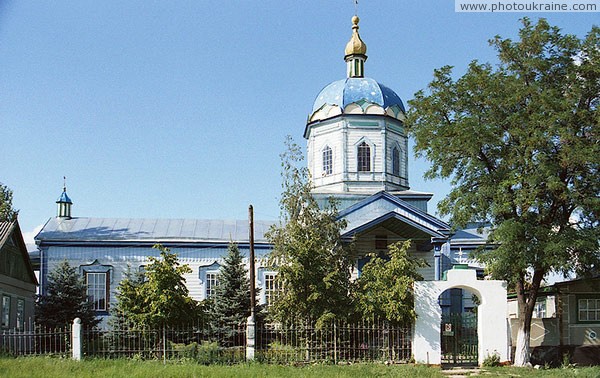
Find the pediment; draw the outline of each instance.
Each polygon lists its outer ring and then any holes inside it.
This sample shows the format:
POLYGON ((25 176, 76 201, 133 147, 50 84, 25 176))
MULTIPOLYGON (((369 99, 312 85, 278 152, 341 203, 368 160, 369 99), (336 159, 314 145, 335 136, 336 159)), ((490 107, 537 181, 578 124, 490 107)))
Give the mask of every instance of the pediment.
POLYGON ((340 218, 346 221, 347 225, 343 232, 343 236, 349 238, 363 233, 378 227, 383 227, 398 235, 408 238, 415 239, 446 238, 450 235, 450 226, 446 223, 431 215, 386 192, 380 192, 359 202, 340 213, 340 218))

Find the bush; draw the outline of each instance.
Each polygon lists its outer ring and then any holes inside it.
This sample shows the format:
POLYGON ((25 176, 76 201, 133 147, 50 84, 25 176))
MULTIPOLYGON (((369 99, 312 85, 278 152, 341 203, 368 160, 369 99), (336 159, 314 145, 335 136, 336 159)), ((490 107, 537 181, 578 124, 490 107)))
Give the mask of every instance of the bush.
POLYGON ((495 352, 492 354, 487 356, 484 360, 482 365, 485 367, 495 367, 500 366, 500 358, 499 353, 495 352))

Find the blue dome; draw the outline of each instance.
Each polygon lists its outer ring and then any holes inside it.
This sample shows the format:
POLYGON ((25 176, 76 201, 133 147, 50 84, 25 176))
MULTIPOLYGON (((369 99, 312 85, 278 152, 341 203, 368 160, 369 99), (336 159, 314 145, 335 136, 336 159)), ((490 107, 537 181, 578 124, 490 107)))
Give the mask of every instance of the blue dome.
POLYGON ((321 90, 317 96, 313 106, 312 113, 318 110, 325 105, 336 105, 343 109, 348 105, 363 100, 380 105, 385 109, 397 104, 404 113, 405 109, 401 99, 394 91, 370 78, 350 78, 334 81, 321 90))
POLYGON ((72 204, 72 202, 70 198, 68 196, 66 192, 67 191, 63 191, 60 196, 56 203, 67 203, 72 204))

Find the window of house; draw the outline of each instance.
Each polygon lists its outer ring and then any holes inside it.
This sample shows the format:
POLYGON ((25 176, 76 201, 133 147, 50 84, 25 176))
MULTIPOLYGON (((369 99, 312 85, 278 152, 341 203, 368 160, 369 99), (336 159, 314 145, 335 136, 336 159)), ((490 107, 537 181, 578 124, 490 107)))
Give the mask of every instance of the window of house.
POLYGON ((216 292, 216 288, 218 284, 218 273, 216 272, 208 272, 207 271, 205 281, 206 279, 205 294, 205 298, 208 299, 214 296, 216 292))
POLYGON ((394 147, 392 151, 392 174, 398 176, 400 175, 400 153, 397 147, 394 147))
POLYGON ((595 322, 600 321, 600 298, 586 298, 584 299, 578 299, 578 320, 584 322, 595 322))
POLYGON ((264 276, 264 282, 265 300, 266 307, 272 304, 272 299, 276 296, 279 289, 276 280, 276 274, 272 273, 266 273, 264 276))
POLYGON ((10 325, 10 310, 11 300, 10 296, 4 295, 2 297, 2 307, 1 322, 1 326, 4 328, 8 328, 10 325))
POLYGON ((22 298, 17 300, 16 317, 16 327, 19 331, 24 329, 24 312, 25 302, 22 298))
POLYGON ((88 299, 93 305, 93 309, 97 311, 107 311, 108 297, 108 272, 86 272, 85 275, 86 279, 87 293, 88 299))
POLYGON ((364 141, 358 145, 357 156, 358 172, 367 172, 371 171, 371 155, 370 146, 364 141))
POLYGON ((323 167, 322 165, 324 175, 328 175, 332 174, 333 170, 333 160, 332 151, 330 147, 329 146, 325 146, 322 153, 323 167))
POLYGON ((535 303, 533 314, 533 317, 541 319, 546 317, 546 298, 542 298, 535 303))

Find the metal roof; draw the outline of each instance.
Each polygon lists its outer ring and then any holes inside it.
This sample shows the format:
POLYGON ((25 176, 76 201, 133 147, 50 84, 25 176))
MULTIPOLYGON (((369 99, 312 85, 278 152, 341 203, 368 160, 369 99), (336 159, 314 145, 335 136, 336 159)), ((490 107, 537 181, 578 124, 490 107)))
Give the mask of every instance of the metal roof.
POLYGON ((332 82, 320 91, 313 104, 313 113, 315 112, 325 104, 338 105, 343 109, 349 104, 362 100, 366 100, 370 102, 375 103, 385 108, 395 105, 398 105, 404 112, 405 109, 401 99, 394 91, 370 78, 366 77, 364 78, 348 78, 332 82))
POLYGON ((72 202, 70 198, 68 196, 66 192, 67 191, 63 191, 60 196, 56 202, 57 203, 67 203, 72 204, 72 202))
MULTIPOLYGON (((37 242, 52 242, 56 241, 75 242, 95 241, 118 242, 136 241, 141 242, 249 242, 249 225, 247 220, 206 220, 184 219, 145 219, 123 218, 93 218, 79 217, 69 219, 51 218, 35 238, 37 242)), ((276 222, 260 221, 254 221, 255 243, 266 243, 265 233, 276 222)))

